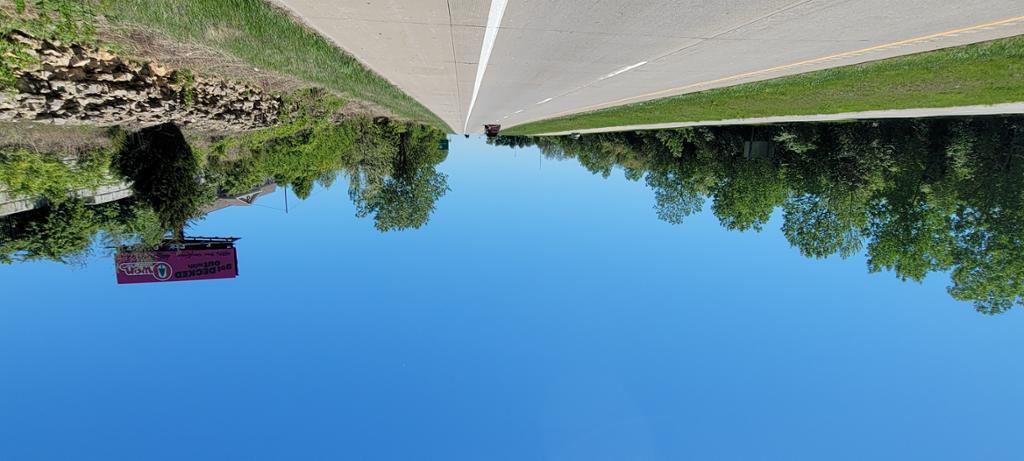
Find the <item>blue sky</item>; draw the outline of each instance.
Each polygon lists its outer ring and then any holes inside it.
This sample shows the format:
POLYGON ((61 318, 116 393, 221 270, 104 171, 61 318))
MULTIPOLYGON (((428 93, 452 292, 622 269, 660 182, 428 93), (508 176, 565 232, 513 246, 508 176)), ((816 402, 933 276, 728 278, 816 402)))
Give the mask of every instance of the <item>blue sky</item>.
POLYGON ((642 183, 591 175, 574 162, 539 161, 536 150, 509 151, 458 138, 445 165, 452 191, 441 200, 430 224, 422 230, 380 235, 369 220, 357 220, 343 184, 319 191, 284 215, 281 192, 248 209, 231 209, 212 215, 195 228, 196 235, 239 235, 241 278, 225 281, 118 287, 110 259, 96 258, 84 269, 40 263, 0 267, 0 460, 358 459, 363 460, 703 460, 1022 459, 1017 419, 1024 412, 1021 313, 987 317, 947 297, 945 277, 932 276, 922 284, 899 282, 891 273, 867 274, 864 258, 807 260, 784 241, 777 217, 760 233, 725 232, 708 211, 676 227, 655 219, 653 193, 642 183))

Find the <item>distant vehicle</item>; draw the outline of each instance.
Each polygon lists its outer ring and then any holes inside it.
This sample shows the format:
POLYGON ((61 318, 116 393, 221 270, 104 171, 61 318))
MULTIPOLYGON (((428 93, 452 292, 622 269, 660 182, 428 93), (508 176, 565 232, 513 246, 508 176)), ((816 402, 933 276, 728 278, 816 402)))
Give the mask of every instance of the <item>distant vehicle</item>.
POLYGON ((493 124, 484 125, 485 132, 488 138, 493 138, 497 137, 501 129, 501 125, 493 124))

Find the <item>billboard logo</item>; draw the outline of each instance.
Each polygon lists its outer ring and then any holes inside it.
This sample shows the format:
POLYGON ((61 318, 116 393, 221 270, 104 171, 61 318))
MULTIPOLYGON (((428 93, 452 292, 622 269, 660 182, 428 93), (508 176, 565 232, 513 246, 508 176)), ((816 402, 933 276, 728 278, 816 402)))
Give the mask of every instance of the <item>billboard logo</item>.
POLYGON ((150 276, 159 281, 166 281, 171 279, 173 275, 173 270, 169 263, 163 262, 134 262, 130 263, 123 263, 119 265, 120 271, 124 274, 131 277, 150 276))
POLYGON ((157 262, 154 266, 153 272, 154 276, 157 280, 164 281, 168 280, 173 276, 173 271, 170 265, 164 262, 157 262))

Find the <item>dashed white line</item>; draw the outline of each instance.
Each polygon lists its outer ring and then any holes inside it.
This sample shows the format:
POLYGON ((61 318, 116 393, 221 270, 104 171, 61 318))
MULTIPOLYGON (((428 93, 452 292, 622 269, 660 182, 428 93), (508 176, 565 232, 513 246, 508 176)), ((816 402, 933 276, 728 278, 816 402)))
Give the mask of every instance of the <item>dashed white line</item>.
POLYGON ((492 0, 480 56, 473 94, 471 98, 471 102, 466 117, 464 129, 463 131, 467 133, 470 120, 489 61, 495 43, 505 10, 507 6, 508 0, 492 0))
POLYGON ((536 105, 540 105, 544 104, 553 100, 553 98, 548 98, 536 103, 536 105))
POLYGON ((610 73, 599 79, 599 80, 603 80, 614 77, 621 74, 635 69, 647 64, 649 61, 644 61, 625 67, 614 72, 610 73))

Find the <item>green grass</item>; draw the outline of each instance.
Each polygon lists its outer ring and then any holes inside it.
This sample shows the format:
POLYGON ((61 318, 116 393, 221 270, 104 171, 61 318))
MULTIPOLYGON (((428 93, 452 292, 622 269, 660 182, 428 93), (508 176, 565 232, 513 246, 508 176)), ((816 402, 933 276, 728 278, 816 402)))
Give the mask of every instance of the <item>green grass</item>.
POLYGON ((125 22, 161 31, 174 39, 200 44, 223 51, 256 67, 295 77, 345 95, 351 98, 376 104, 399 117, 449 129, 444 122, 426 108, 386 80, 361 64, 354 58, 321 36, 309 30, 263 0, 99 0, 100 11, 114 22, 125 22))
POLYGON ((844 67, 632 104, 530 123, 506 129, 502 134, 525 135, 629 125, 718 120, 755 117, 824 114, 875 110, 948 107, 1024 101, 1024 35, 1010 38, 844 67))

